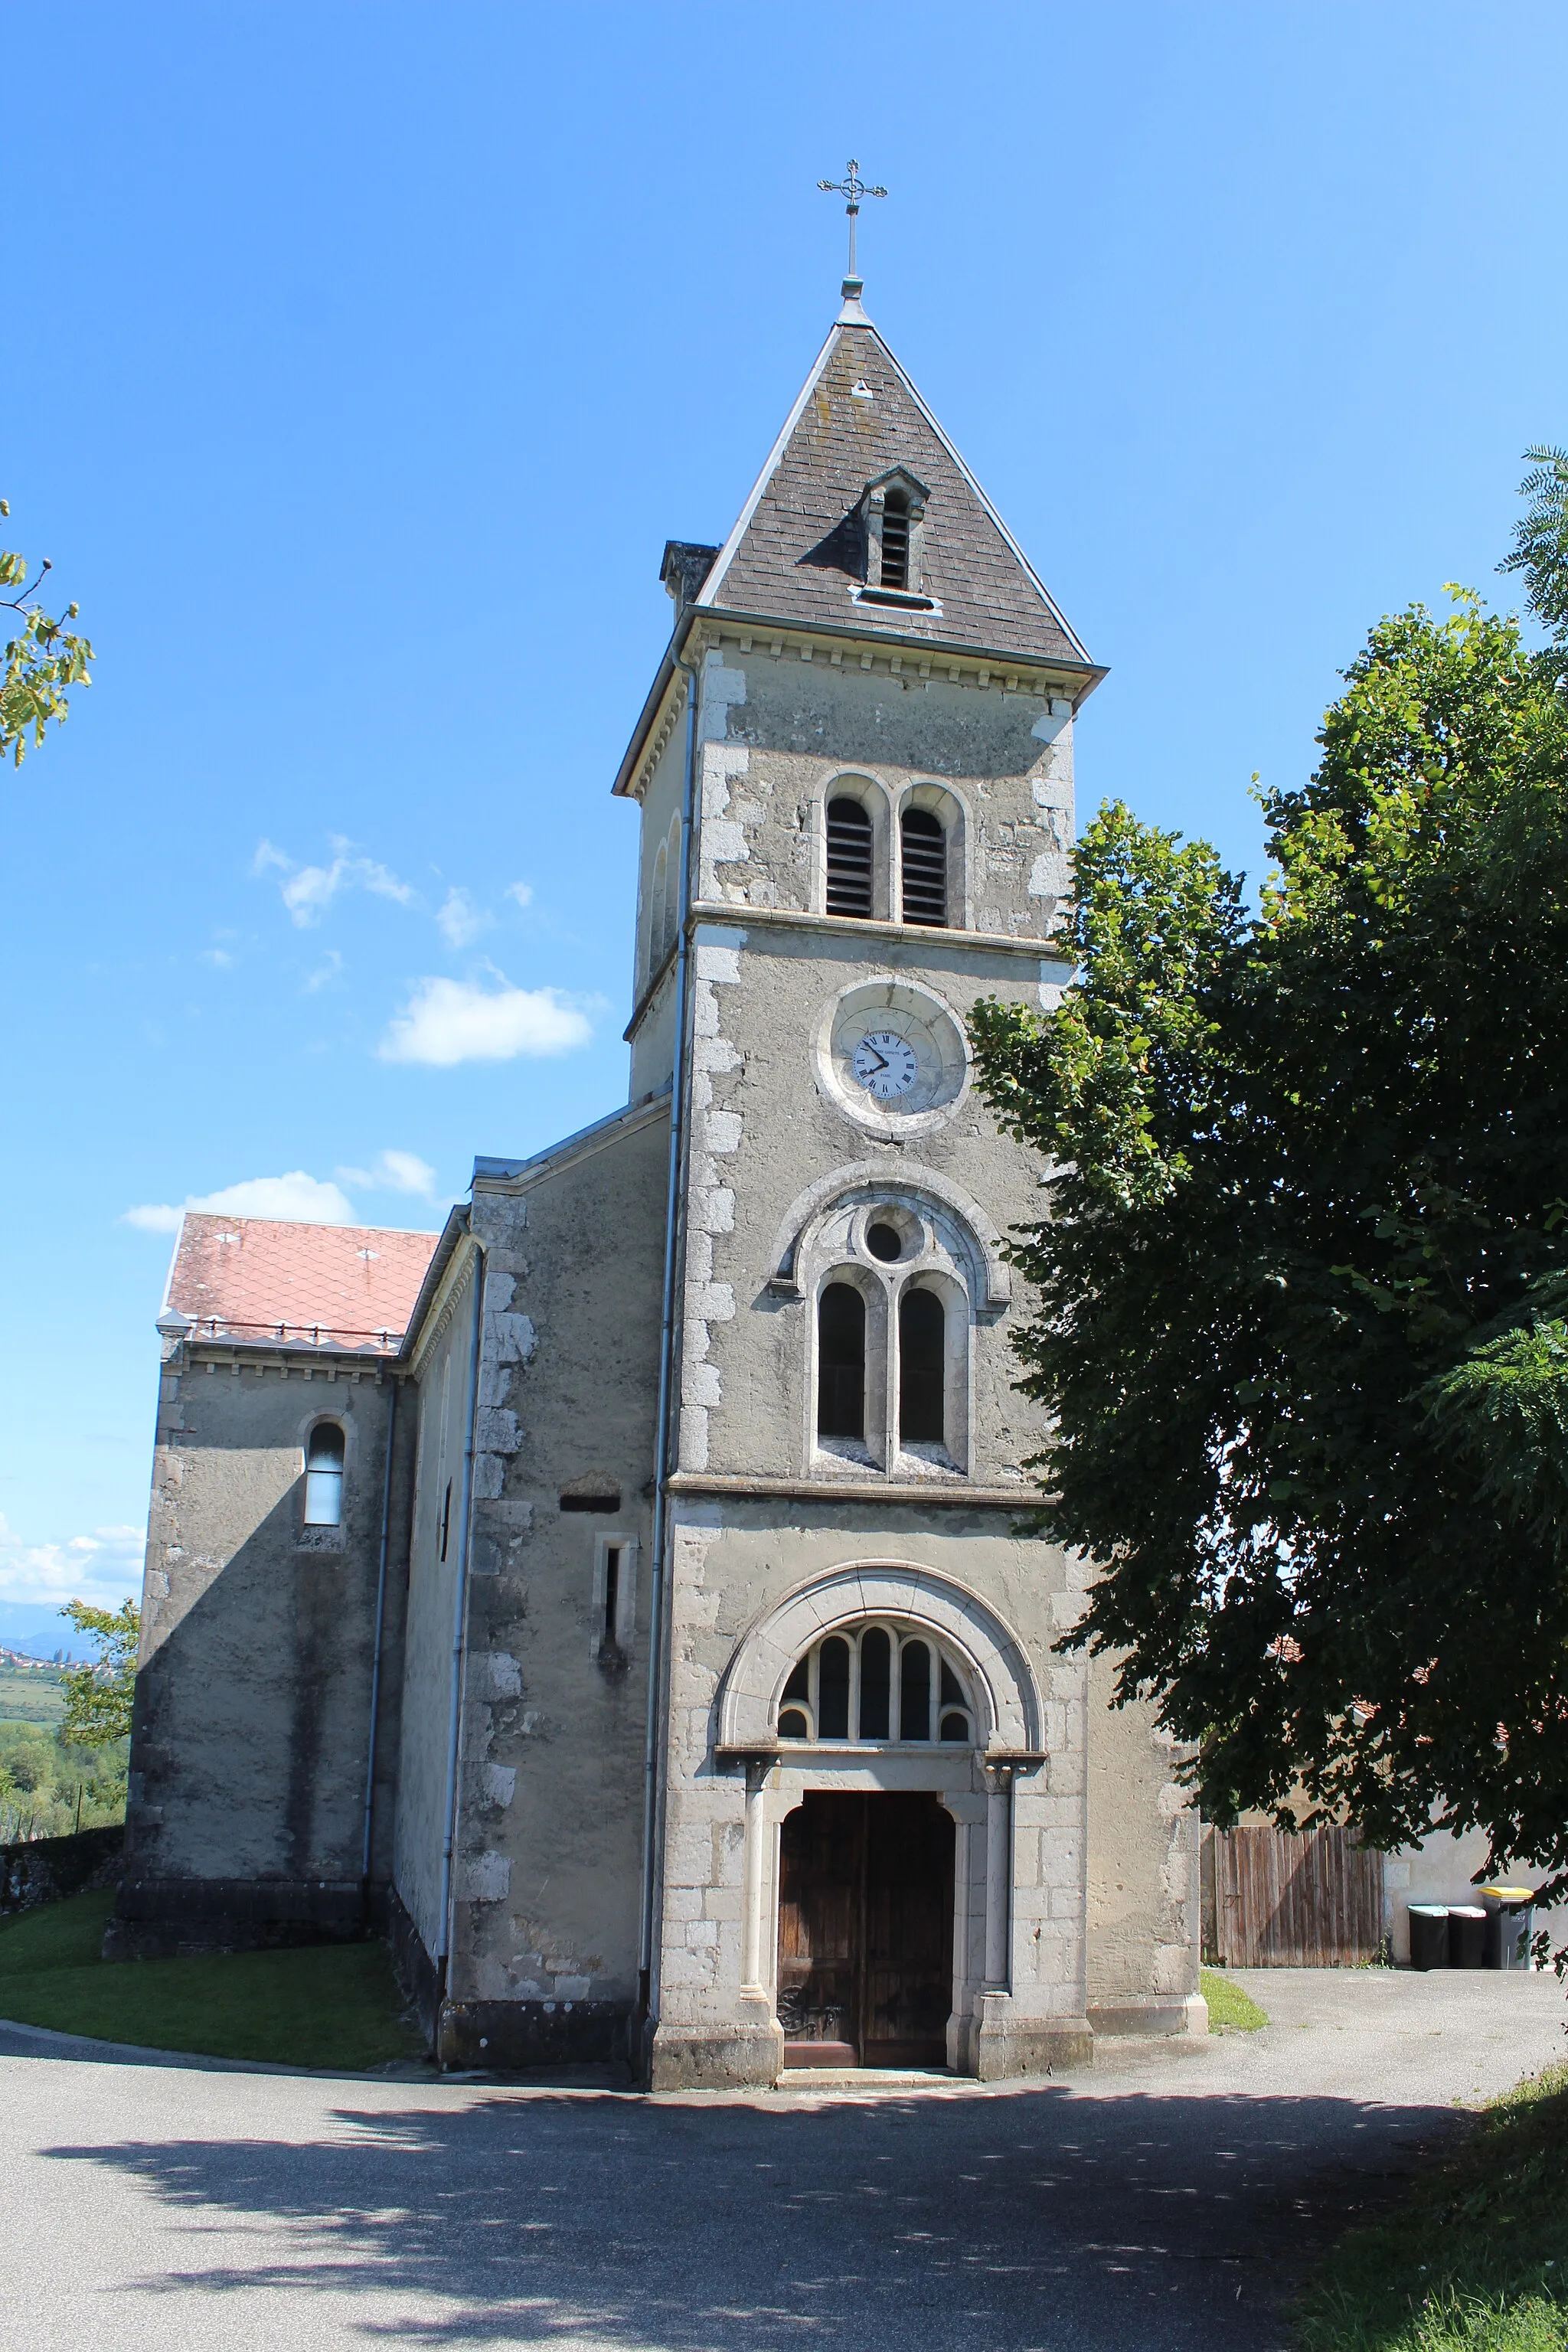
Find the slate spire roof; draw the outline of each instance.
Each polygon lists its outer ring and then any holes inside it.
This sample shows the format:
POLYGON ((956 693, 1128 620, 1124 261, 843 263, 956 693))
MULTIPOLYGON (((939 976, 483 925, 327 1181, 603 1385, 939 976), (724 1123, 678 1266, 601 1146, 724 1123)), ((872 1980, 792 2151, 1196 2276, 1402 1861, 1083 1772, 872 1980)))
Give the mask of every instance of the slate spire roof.
POLYGON ((845 304, 725 545, 695 595, 697 608, 771 617, 799 625, 875 631, 893 637, 998 653, 1024 661, 1092 668, 1089 655, 847 285, 845 304), (936 604, 932 612, 860 601, 852 593, 865 579, 860 506, 867 487, 899 467, 926 489, 921 586, 936 604))

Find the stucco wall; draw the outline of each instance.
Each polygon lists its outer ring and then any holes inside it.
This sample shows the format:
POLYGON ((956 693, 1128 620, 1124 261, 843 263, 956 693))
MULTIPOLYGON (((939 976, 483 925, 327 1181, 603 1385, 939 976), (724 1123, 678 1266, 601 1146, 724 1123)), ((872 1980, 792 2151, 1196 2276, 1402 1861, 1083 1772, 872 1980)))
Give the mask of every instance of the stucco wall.
POLYGON ((1197 1992, 1199 1956, 1199 1821, 1192 1802, 1173 1775, 1176 1748, 1146 1704, 1112 1708, 1113 1662, 1099 1657, 1089 1665, 1089 1762, 1088 1977, 1089 2013, 1101 2031, 1117 2031, 1150 2002, 1179 2002, 1197 1992))
POLYGON ((405 1655, 394 1879, 399 1896, 432 1960, 446 1948, 441 1907, 444 1844, 447 1832, 451 1712, 457 1605, 460 1574, 468 1414, 478 1257, 467 1247, 456 1256, 423 1328, 415 1352, 416 1448, 411 1539, 407 1553, 405 1655))
MULTIPOLYGON (((361 1874, 381 1517, 392 1376, 343 1362, 283 1358, 231 1364, 208 1349, 175 1346, 163 1368, 146 1567, 128 1822, 127 1874, 135 1878, 357 1883, 361 1874), (340 1531, 302 1527, 303 1445, 312 1423, 323 1417, 341 1423, 347 1441, 343 1523, 340 1531)), ((382 1737, 394 1739, 396 1674, 387 1678, 382 1737)), ((393 1592, 386 1633, 395 1657, 401 1627, 393 1592)), ((390 1528, 395 1548, 405 1537, 400 1520, 390 1528)))

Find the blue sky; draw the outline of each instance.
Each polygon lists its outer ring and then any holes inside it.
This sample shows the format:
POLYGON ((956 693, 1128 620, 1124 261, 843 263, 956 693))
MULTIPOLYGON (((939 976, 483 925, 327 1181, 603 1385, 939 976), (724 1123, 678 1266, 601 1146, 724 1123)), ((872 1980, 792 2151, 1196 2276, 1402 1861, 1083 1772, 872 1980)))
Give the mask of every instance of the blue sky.
POLYGON ((1300 779, 1336 674, 1380 613, 1462 579, 1497 595, 1526 443, 1568 437, 1562 256, 1568 18, 1547 5, 498 5, 275 0, 264 10, 79 1, 66 16, 12 6, 0 18, 8 257, 0 475, 11 545, 48 557, 100 648, 94 685, 63 730, 0 784, 5 1005, 0 1213, 8 1341, 0 1368, 0 1638, 55 1642, 60 1597, 134 1590, 145 1510, 169 1208, 285 1176, 294 1202, 376 1223, 436 1225, 479 1152, 527 1153, 625 1099, 635 815, 607 787, 668 628, 657 570, 665 537, 722 538, 833 315, 843 212, 814 186, 852 153, 893 193, 863 215, 868 306, 1098 657, 1111 667, 1079 730, 1080 800, 1115 794, 1258 866, 1249 778, 1300 779))

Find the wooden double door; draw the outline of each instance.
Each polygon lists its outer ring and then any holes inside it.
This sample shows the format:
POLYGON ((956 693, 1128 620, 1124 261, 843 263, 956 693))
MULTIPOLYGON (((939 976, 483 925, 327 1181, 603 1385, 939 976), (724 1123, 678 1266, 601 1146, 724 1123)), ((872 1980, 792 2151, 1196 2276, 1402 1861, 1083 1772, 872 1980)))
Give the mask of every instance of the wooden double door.
POLYGON ((777 2014, 785 2036, 784 2066, 858 2064, 886 2067, 944 2065, 952 2000, 955 1823, 933 1794, 812 1792, 785 1818, 781 1833, 777 2014))

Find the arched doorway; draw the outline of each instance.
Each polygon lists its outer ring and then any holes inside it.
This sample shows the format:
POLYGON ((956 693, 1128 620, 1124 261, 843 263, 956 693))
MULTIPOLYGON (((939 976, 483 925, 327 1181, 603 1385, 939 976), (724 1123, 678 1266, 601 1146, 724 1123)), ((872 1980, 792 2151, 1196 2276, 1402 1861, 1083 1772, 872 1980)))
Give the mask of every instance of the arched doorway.
POLYGON ((858 2064, 870 2067, 941 2066, 947 2063, 947 2029, 952 2000, 955 1822, 934 1793, 810 1790, 781 1823, 777 2011, 784 2032, 785 2067, 858 2064))

